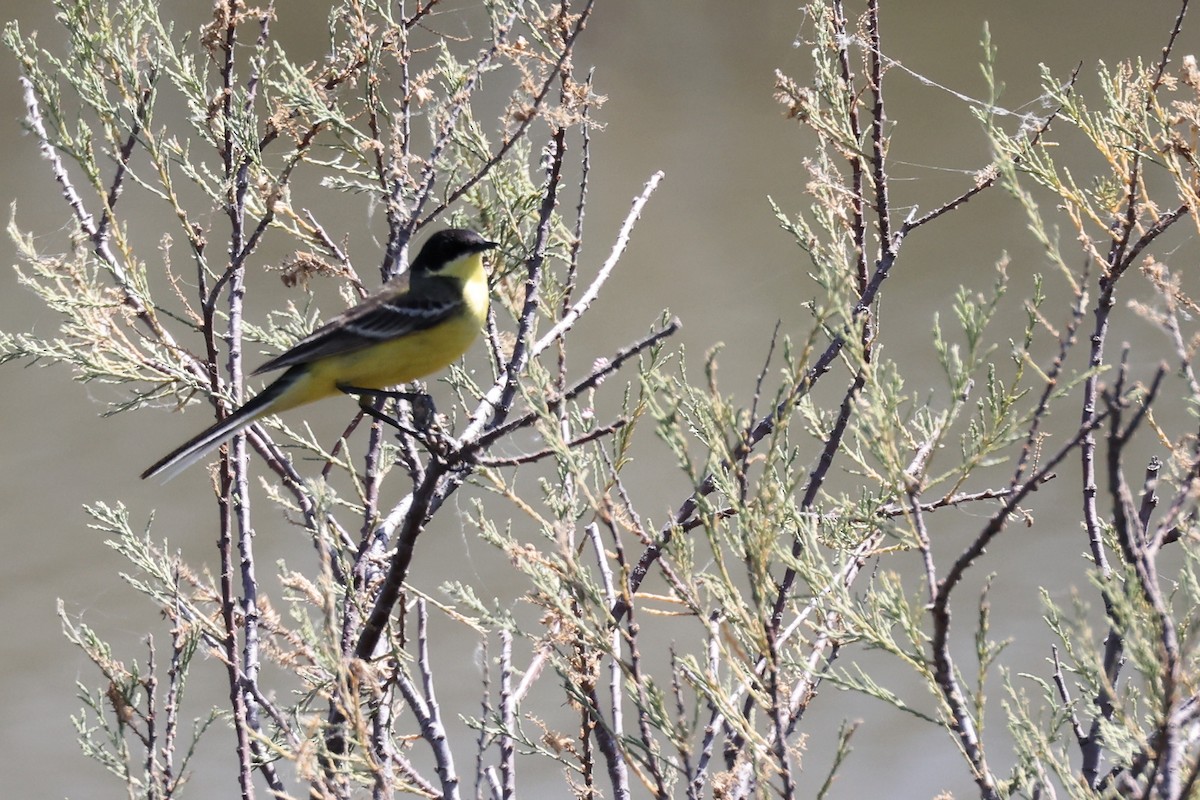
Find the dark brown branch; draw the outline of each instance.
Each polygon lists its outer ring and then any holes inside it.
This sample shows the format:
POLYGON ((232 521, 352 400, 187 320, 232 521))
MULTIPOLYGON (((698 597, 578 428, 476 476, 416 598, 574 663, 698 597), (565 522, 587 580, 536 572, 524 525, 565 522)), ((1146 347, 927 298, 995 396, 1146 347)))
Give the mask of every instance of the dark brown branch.
MULTIPOLYGON (((853 238, 856 281, 859 296, 865 291, 868 279, 868 271, 866 251, 866 226, 864 218, 864 169, 862 157, 857 151, 846 155, 851 171, 850 191, 851 216, 849 227, 853 238)), ((838 44, 838 61, 843 84, 841 90, 845 97, 854 97, 854 75, 850 65, 846 17, 842 1, 836 0, 833 4, 833 23, 835 40, 838 44)), ((857 103, 850 102, 847 109, 847 122, 852 139, 855 143, 861 140, 862 134, 857 103)))
POLYGON ((492 468, 516 466, 529 463, 533 463, 542 459, 556 455, 564 449, 571 450, 610 435, 628 425, 628 419, 621 418, 611 423, 599 427, 567 442, 563 443, 562 448, 553 447, 522 455, 509 457, 490 457, 477 460, 479 466, 492 468))
POLYGON ((1075 435, 1025 482, 1016 487, 999 511, 993 515, 972 542, 958 557, 937 586, 930 612, 933 622, 931 646, 935 680, 951 713, 952 728, 973 768, 974 778, 984 799, 997 800, 1001 796, 986 760, 983 748, 958 681, 949 646, 949 637, 951 618, 949 604, 951 595, 968 570, 983 554, 994 538, 1004 530, 1010 517, 1024 498, 1045 480, 1070 453, 1078 447, 1107 416, 1108 412, 1103 412, 1079 428, 1075 435))
POLYGON ((875 197, 874 208, 880 243, 882 247, 881 261, 894 256, 890 217, 889 182, 886 164, 887 144, 888 140, 886 107, 883 92, 884 67, 880 46, 879 5, 878 0, 869 0, 867 15, 867 34, 869 39, 870 75, 869 87, 873 100, 871 134, 872 154, 870 160, 872 168, 875 197))

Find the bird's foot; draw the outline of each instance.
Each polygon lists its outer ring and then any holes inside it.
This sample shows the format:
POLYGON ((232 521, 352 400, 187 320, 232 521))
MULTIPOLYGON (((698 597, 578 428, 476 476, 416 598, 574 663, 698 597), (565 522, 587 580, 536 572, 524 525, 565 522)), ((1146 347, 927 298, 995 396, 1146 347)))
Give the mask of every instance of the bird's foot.
POLYGON ((395 429, 402 434, 414 437, 423 443, 430 452, 439 455, 445 455, 452 441, 441 429, 437 412, 432 398, 428 393, 370 389, 339 384, 338 389, 349 395, 357 397, 361 411, 372 418, 395 429), (378 398, 386 398, 405 401, 410 404, 413 427, 404 424, 396 418, 388 415, 376 408, 372 403, 378 398))

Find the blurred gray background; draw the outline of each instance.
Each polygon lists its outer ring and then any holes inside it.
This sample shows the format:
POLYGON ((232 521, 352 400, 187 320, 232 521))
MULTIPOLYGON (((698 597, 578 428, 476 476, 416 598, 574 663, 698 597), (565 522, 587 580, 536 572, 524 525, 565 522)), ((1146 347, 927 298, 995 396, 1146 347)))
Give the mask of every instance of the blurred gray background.
MULTIPOLYGON (((631 199, 655 169, 667 176, 648 206, 624 260, 589 322, 587 352, 603 356, 649 326, 664 306, 681 316, 693 366, 709 346, 724 341, 722 385, 747 400, 777 319, 786 333, 803 333, 809 322, 801 304, 812 296, 803 258, 773 219, 768 194, 793 213, 800 206, 811 142, 771 99, 776 68, 806 84, 804 53, 792 47, 805 22, 795 2, 651 2, 600 0, 575 59, 579 69, 595 66, 595 88, 609 99, 595 115, 605 128, 594 132, 586 257, 593 268, 602 261, 631 199)), ((160 508, 156 531, 193 558, 216 568, 205 477, 196 469, 164 487, 135 477, 147 463, 203 425, 208 413, 139 413, 101 419, 112 392, 71 382, 65 368, 0 368, 5 456, 0 461, 0 502, 5 557, 0 565, 0 773, 11 797, 95 797, 120 795, 120 785, 80 755, 68 716, 79 709, 73 682, 96 685, 97 673, 61 635, 54 602, 115 641, 123 659, 144 659, 143 630, 167 633, 147 603, 115 577, 126 565, 87 524, 83 503, 125 500, 137 526, 160 508)), ((897 123, 892 154, 893 203, 901 216, 915 203, 927 210, 962 191, 988 159, 987 143, 965 105, 947 90, 986 97, 978 65, 984 20, 991 25, 1007 107, 1041 114, 1037 62, 1063 77, 1083 62, 1082 91, 1095 96, 1095 62, 1157 56, 1177 12, 1176 2, 884 0, 883 45, 890 56, 944 88, 924 84, 897 68, 888 73, 889 116, 897 123)), ((1044 271, 1014 209, 995 192, 905 245, 904 258, 885 290, 884 322, 909 332, 887 339, 888 354, 914 363, 913 379, 938 385, 928 334, 935 311, 948 316, 953 285, 988 289, 1001 251, 1013 253, 1014 294, 1027 291, 1029 272, 1044 271)), ((932 797, 942 790, 973 795, 969 772, 939 732, 827 686, 805 764, 812 787, 828 769, 828 736, 841 718, 869 718, 833 797, 932 797)), ((50 250, 66 250, 67 213, 31 138, 23 134, 16 63, 8 56, 0 73, 3 196, 16 202, 16 223, 50 250)), ((1011 619, 1037 620, 1038 606, 1031 589, 1084 549, 1073 528, 1059 537, 1014 530, 989 556, 1002 560, 1008 547, 1034 547, 1047 573, 1011 576, 994 586, 993 605, 1020 610, 1011 619)), ((484 547, 458 534, 422 540, 421 571, 429 590, 464 567, 491 581, 484 547)), ((230 796, 234 784, 230 735, 214 728, 194 763, 191 796, 230 796)), ((312 559, 307 542, 260 505, 257 543, 261 571, 283 558, 303 569, 312 559)), ((57 322, 2 268, 0 300, 4 330, 53 334, 57 322)), ((285 2, 277 32, 301 63, 323 54, 323 22, 304 31, 285 2)), ((50 2, 22 0, 3 9, 44 42, 61 41, 50 2)), ((192 696, 221 703, 223 670, 197 670, 192 696)), ((445 655, 473 692, 472 644, 466 636, 445 655)), ((180 3, 180 28, 194 30, 208 18, 208 3, 180 3)), ((683 496, 674 478, 650 513, 660 516, 683 496)), ((1200 20, 1192 20, 1175 52, 1194 52, 1200 20)), ((370 242, 358 241, 355 249, 361 274, 370 277, 370 242)), ((16 259, 8 239, 0 242, 4 268, 16 259)), ((435 26, 454 30, 454 13, 436 19, 435 26)), ((324 20, 324 7, 310 2, 314 19, 324 20)), ((344 423, 345 409, 320 412, 344 423)), ((1046 650, 1024 655, 1037 664, 1046 650)), ((540 796, 528 782, 523 796, 540 796)))

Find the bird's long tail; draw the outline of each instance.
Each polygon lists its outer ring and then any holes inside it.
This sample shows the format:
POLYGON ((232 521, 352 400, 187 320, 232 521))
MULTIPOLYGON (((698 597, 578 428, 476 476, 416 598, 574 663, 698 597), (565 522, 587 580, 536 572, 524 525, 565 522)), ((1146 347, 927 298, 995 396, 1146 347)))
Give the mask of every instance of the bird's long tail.
POLYGON ((299 376, 298 371, 294 369, 286 372, 257 395, 228 416, 187 441, 145 470, 140 477, 145 479, 161 475, 165 483, 221 445, 224 441, 259 418, 272 412, 272 406, 294 383, 299 376))

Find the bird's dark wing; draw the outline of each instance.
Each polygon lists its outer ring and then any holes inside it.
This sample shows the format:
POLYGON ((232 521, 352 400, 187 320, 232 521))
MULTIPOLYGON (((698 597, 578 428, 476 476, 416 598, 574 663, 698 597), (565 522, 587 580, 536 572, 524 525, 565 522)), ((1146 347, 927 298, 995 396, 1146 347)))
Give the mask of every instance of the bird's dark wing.
POLYGON ((407 281, 390 283, 374 295, 325 324, 284 352, 258 367, 253 374, 260 373, 315 361, 326 357, 348 353, 432 327, 459 312, 464 302, 456 281, 449 278, 432 277, 421 280, 421 290, 416 293, 408 291, 407 281))

